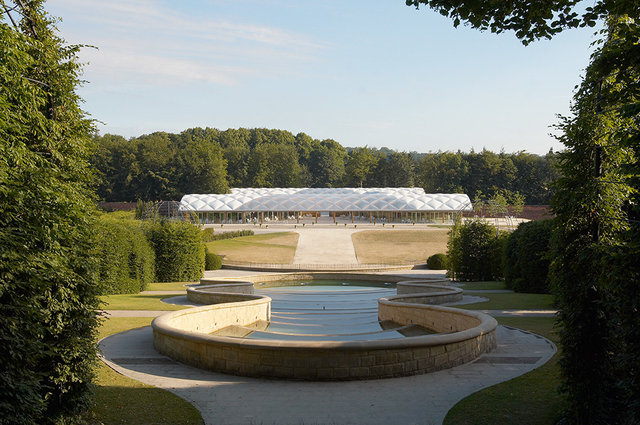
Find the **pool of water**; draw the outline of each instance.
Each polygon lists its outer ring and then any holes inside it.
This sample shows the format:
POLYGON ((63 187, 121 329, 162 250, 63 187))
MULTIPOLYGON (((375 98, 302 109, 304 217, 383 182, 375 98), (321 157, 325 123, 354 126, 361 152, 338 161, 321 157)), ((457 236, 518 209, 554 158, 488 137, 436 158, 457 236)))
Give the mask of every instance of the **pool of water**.
POLYGON ((258 323, 251 327, 232 326, 216 332, 215 335, 227 336, 266 340, 316 341, 347 341, 392 339, 431 334, 431 330, 416 325, 402 326, 392 322, 379 322, 377 311, 377 302, 379 298, 397 294, 394 285, 377 282, 315 281, 287 282, 286 286, 266 287, 256 284, 255 293, 272 297, 272 310, 270 323, 258 323))

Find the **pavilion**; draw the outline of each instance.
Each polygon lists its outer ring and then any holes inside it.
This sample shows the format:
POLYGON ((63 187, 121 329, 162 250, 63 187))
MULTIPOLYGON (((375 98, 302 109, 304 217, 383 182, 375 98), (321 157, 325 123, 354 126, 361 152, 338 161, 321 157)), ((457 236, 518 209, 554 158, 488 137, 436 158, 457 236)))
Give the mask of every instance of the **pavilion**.
POLYGON ((345 217, 353 222, 357 221, 380 222, 426 223, 449 222, 458 214, 472 209, 471 201, 466 194, 426 194, 422 188, 233 188, 228 194, 187 194, 181 198, 179 209, 184 212, 190 211, 198 215, 201 223, 230 223, 299 222, 304 219, 312 218, 317 222, 319 216, 332 216, 334 223, 337 217, 345 217))

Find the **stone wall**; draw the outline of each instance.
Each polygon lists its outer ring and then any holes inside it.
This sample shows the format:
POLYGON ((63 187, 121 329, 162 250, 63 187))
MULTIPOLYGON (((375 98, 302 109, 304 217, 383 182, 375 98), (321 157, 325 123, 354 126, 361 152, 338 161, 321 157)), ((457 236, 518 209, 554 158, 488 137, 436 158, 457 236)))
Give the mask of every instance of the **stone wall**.
MULTIPOLYGON (((314 380, 340 380, 386 378, 432 372, 469 362, 496 346, 495 333, 497 322, 492 317, 479 313, 451 308, 415 303, 429 298, 429 294, 390 297, 379 300, 379 316, 381 320, 392 320, 403 325, 413 323, 445 333, 400 339, 344 342, 332 341, 320 342, 255 340, 217 336, 210 333, 227 326, 236 325, 245 326, 257 321, 270 319, 270 298, 254 295, 209 293, 215 301, 235 301, 167 313, 153 320, 154 345, 158 351, 177 360, 194 366, 219 372, 248 376, 314 380)), ((441 290, 433 295, 441 296, 441 290)))

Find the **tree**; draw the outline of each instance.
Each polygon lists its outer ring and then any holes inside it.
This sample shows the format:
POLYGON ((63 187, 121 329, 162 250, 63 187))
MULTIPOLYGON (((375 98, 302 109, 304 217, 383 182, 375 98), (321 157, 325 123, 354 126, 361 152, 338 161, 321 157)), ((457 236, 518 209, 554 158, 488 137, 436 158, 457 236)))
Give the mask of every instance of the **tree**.
POLYGON ((372 149, 366 147, 357 148, 350 151, 348 156, 346 168, 346 183, 348 186, 359 187, 363 187, 373 172, 377 159, 372 149))
POLYGON ((342 146, 332 139, 327 139, 320 142, 314 141, 314 145, 313 149, 310 153, 309 164, 309 169, 311 176, 312 187, 339 187, 344 178, 345 170, 345 161, 346 151, 342 146))
POLYGON ((56 34, 52 22, 45 12, 41 0, 10 3, 0 2, 0 424, 66 423, 87 408, 90 383, 96 358, 94 342, 97 328, 100 286, 96 280, 91 228, 94 221, 94 206, 90 190, 92 177, 88 166, 93 126, 79 106, 80 100, 75 90, 79 83, 80 66, 77 59, 78 46, 67 46, 56 34))
POLYGON ((517 38, 521 39, 524 44, 543 38, 549 39, 566 29, 581 27, 594 27, 598 19, 603 19, 613 15, 628 15, 636 18, 640 13, 640 6, 636 0, 617 0, 613 1, 603 0, 590 1, 572 0, 552 0, 534 4, 514 0, 506 1, 478 0, 406 0, 406 4, 417 8, 422 4, 426 5, 444 16, 452 18, 455 28, 462 23, 478 30, 489 30, 494 33, 500 33, 506 31, 514 31, 517 38))
POLYGON ((640 308, 640 292, 637 287, 640 277, 640 85, 640 3, 636 0, 598 0, 591 2, 576 0, 554 0, 536 3, 511 1, 497 2, 489 0, 407 0, 408 6, 424 4, 453 19, 455 27, 463 22, 474 28, 496 32, 512 30, 524 44, 542 38, 548 38, 568 28, 595 26, 597 20, 606 21, 601 47, 596 50, 572 105, 572 117, 564 118, 559 126, 563 133, 560 139, 568 147, 558 160, 563 174, 558 182, 553 204, 557 224, 553 236, 553 260, 551 266, 551 277, 560 309, 559 322, 561 326, 563 387, 569 398, 568 421, 577 424, 632 423, 640 422, 640 319, 637 312, 640 308))
POLYGON ((208 140, 202 137, 194 136, 178 153, 177 163, 180 171, 177 183, 177 192, 182 193, 226 193, 228 189, 227 180, 227 164, 220 146, 216 141, 208 140))

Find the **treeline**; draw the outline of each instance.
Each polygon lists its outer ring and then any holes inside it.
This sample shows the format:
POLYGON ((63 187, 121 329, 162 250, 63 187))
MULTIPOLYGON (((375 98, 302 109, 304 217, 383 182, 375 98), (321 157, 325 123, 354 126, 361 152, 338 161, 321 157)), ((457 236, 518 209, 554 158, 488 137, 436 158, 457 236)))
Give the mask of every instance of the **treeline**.
POLYGON ((524 197, 527 204, 547 204, 552 196, 550 184, 556 177, 554 152, 541 156, 524 152, 510 154, 487 151, 420 153, 397 152, 386 148, 345 148, 333 139, 317 140, 302 132, 295 135, 288 131, 267 129, 230 129, 222 131, 211 128, 192 128, 178 134, 159 132, 128 139, 115 135, 96 136, 97 150, 91 161, 97 173, 97 193, 103 201, 122 201, 178 199, 185 193, 223 193, 232 187, 422 187, 429 193, 466 193, 473 197, 491 197, 498 193, 508 196, 517 192, 524 197))

